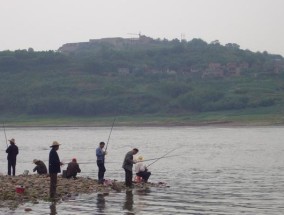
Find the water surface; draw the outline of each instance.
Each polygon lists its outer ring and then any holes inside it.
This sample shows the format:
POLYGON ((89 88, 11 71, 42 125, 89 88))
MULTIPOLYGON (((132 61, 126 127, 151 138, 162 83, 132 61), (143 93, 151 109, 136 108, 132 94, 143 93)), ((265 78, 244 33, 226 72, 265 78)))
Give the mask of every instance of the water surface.
MULTIPOLYGON (((21 206, 15 210, 0 208, 0 214, 27 214, 23 209, 30 206, 33 210, 28 214, 82 214, 234 214, 284 214, 284 143, 284 127, 158 127, 115 127, 112 132, 108 148, 108 154, 106 160, 107 171, 105 177, 111 179, 124 180, 124 172, 121 167, 125 153, 135 147, 139 148, 141 154, 146 159, 159 157, 176 148, 171 154, 179 156, 162 159, 150 166, 151 175, 150 182, 166 182, 171 187, 151 188, 145 191, 134 190, 130 192, 111 193, 107 195, 94 193, 90 195, 84 194, 75 199, 55 204, 44 202, 34 205, 30 203, 21 206)), ((21 174, 26 169, 32 172, 33 166, 32 162, 33 158, 42 159, 47 163, 51 142, 56 140, 62 144, 58 152, 61 160, 68 162, 76 156, 82 170, 81 176, 97 178, 97 167, 95 163, 95 149, 100 141, 107 141, 111 128, 95 128, 6 128, 7 138, 15 138, 20 151, 17 161, 17 174, 21 174)), ((7 169, 5 136, 3 132, 2 150, 3 152, 0 158, 0 172, 6 174, 7 169)))

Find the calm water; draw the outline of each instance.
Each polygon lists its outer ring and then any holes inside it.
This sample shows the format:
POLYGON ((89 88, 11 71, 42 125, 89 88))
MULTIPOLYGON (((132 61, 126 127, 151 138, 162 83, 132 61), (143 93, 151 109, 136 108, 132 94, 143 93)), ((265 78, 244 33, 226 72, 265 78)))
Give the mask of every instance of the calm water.
MULTIPOLYGON (((172 149, 177 148, 172 154, 181 154, 179 156, 162 159, 150 166, 151 175, 150 182, 165 182, 171 187, 167 188, 153 188, 143 192, 136 190, 131 192, 111 193, 106 196, 95 193, 90 195, 80 195, 76 199, 59 203, 55 205, 45 202, 41 202, 37 205, 27 204, 21 206, 14 211, 1 208, 0 214, 54 214, 55 210, 59 214, 284 214, 284 127, 235 127, 231 128, 221 127, 145 127, 141 128, 131 127, 115 127, 112 132, 108 149, 106 165, 107 171, 105 177, 109 179, 124 180, 124 172, 121 168, 122 161, 126 152, 135 147, 139 148, 141 154, 146 159, 154 158, 162 156, 172 149), (34 210, 28 213, 24 212, 24 207, 30 207, 34 210)), ((81 176, 97 177, 97 168, 95 162, 95 149, 100 141, 106 142, 111 128, 42 128, 38 129, 32 128, 11 129, 7 128, 6 131, 8 138, 15 138, 20 151, 17 161, 17 174, 21 174, 26 168, 32 172, 33 167, 32 160, 36 158, 47 161, 51 143, 54 139, 62 144, 58 152, 61 160, 68 162, 71 158, 76 157, 82 170, 81 176)), ((6 174, 6 148, 4 132, 2 138, 2 154, 0 162, 0 172, 6 174)))

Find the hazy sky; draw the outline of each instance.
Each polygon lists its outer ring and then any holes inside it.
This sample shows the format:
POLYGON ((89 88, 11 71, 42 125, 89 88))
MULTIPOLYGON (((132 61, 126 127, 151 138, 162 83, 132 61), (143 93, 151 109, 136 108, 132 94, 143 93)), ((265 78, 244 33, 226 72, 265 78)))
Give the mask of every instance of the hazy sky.
POLYGON ((252 51, 267 51, 271 53, 284 55, 284 0, 0 0, 0 50, 10 50, 34 48, 36 50, 56 50, 65 43, 80 42, 107 37, 135 37, 132 33, 136 34, 140 33, 153 38, 180 39, 182 34, 187 41, 197 37, 209 42, 219 40, 221 44, 236 43, 240 45, 242 49, 248 49, 252 51))

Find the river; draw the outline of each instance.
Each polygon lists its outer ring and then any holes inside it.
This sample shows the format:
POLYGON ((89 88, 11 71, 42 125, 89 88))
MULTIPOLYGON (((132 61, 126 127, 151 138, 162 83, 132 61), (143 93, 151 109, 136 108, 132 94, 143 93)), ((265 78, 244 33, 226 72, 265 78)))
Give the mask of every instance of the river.
MULTIPOLYGON (((165 182, 169 187, 153 187, 143 192, 136 190, 119 193, 115 192, 105 195, 94 193, 89 195, 83 194, 74 199, 53 204, 42 201, 34 205, 28 203, 13 210, 6 208, 0 208, 0 214, 114 214, 143 214, 147 215, 194 214, 284 214, 284 127, 223 127, 206 126, 202 127, 113 127, 108 146, 108 154, 106 160, 107 171, 104 178, 124 181, 124 172, 121 167, 123 159, 126 153, 135 147, 139 149, 139 154, 146 159, 161 157, 171 150, 176 149, 169 155, 179 155, 160 159, 149 167, 152 173, 149 182, 165 182), (25 207, 33 208, 31 212, 24 212, 25 207)), ((97 178, 97 171, 95 150, 101 140, 107 142, 110 131, 109 127, 74 127, 70 128, 6 128, 7 138, 15 138, 19 151, 16 174, 21 174, 28 169, 32 175, 33 164, 32 160, 36 158, 47 162, 51 143, 55 140, 62 144, 58 152, 60 159, 65 162, 69 162, 72 158, 76 156, 82 170, 79 176, 97 178)), ((2 154, 0 162, 0 172, 6 174, 7 168, 5 136, 3 131, 2 144, 2 154)))

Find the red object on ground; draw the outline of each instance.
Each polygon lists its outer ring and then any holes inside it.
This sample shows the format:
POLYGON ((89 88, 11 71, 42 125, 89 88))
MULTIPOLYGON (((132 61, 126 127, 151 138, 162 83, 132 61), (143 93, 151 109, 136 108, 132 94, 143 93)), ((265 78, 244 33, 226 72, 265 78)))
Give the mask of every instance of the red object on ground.
POLYGON ((135 176, 134 181, 134 182, 138 183, 142 182, 142 177, 139 176, 135 176))
POLYGON ((24 186, 16 186, 16 192, 19 193, 24 193, 25 189, 24 186))

